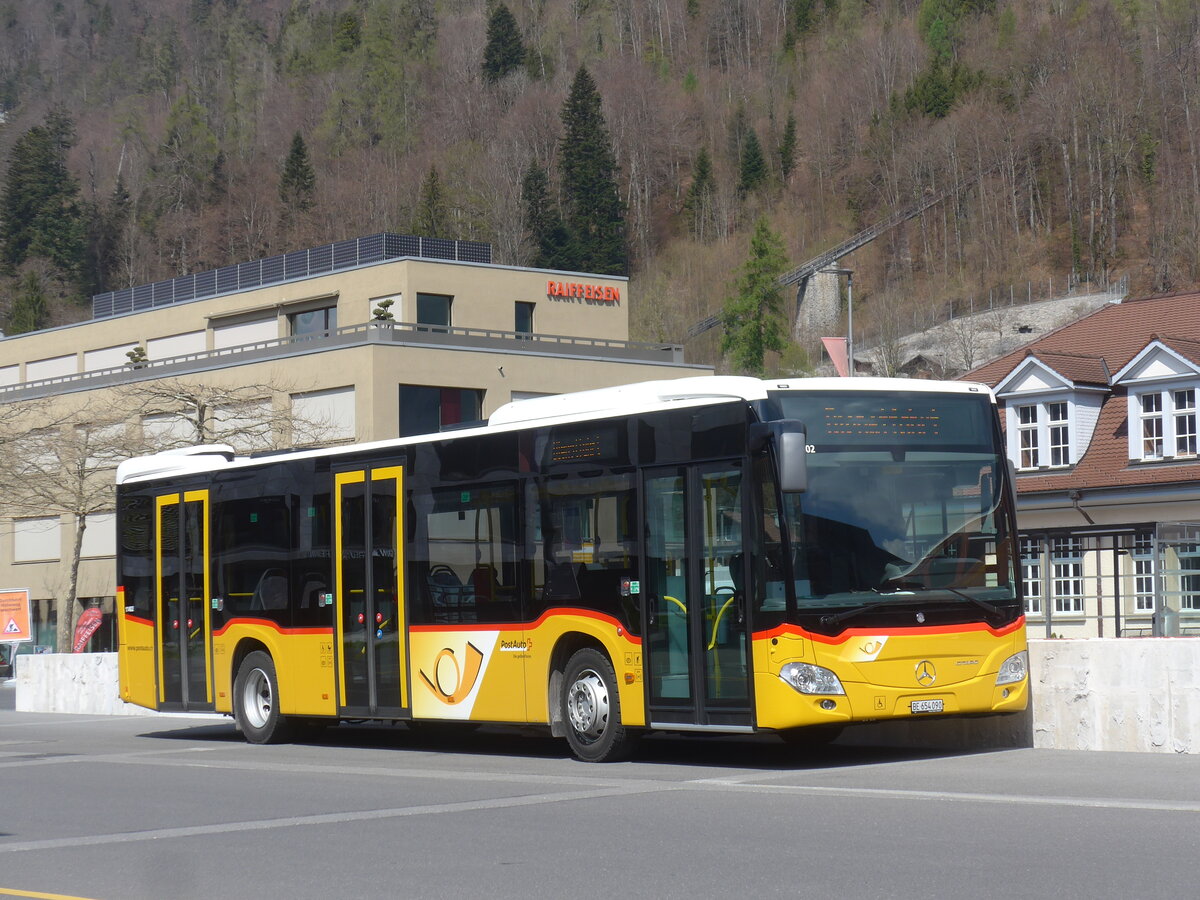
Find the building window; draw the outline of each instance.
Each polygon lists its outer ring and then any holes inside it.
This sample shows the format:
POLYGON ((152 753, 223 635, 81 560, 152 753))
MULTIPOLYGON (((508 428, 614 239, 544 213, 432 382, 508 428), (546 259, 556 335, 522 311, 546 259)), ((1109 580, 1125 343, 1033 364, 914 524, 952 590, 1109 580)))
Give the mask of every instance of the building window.
POLYGON ((1137 612, 1153 612, 1155 596, 1153 547, 1152 535, 1148 533, 1138 533, 1135 538, 1131 556, 1134 570, 1134 592, 1135 602, 1134 607, 1137 612))
POLYGON ((1180 571, 1180 610, 1196 611, 1200 609, 1200 544, 1180 545, 1177 549, 1180 571))
POLYGON ((1046 404, 1048 424, 1048 446, 1051 466, 1066 466, 1070 464, 1068 414, 1068 406, 1066 402, 1059 401, 1046 404))
POLYGON ((337 306, 333 305, 328 307, 290 314, 288 318, 291 336, 315 335, 327 333, 337 330, 337 306))
POLYGON ((1198 454, 1196 387, 1157 390, 1130 395, 1130 458, 1151 462, 1165 459, 1194 457, 1198 454))
POLYGON ((531 302, 516 301, 515 306, 515 322, 514 329, 517 334, 532 334, 534 331, 534 310, 535 304, 531 302))
POLYGON ((1173 391, 1175 452, 1175 456, 1195 456, 1197 451, 1196 407, 1195 388, 1173 391))
POLYGON ((1039 462, 1038 409, 1036 405, 1018 407, 1019 427, 1020 468, 1038 468, 1039 462))
POLYGON ((483 390, 413 385, 399 385, 399 437, 436 433, 449 426, 482 421, 483 390))
POLYGON ((1053 576, 1053 589, 1054 609, 1055 613, 1083 613, 1083 566, 1082 543, 1078 537, 1057 537, 1052 540, 1051 561, 1053 576))
POLYGON ((1158 393, 1143 394, 1140 398, 1141 417, 1142 453, 1142 459, 1158 459, 1163 457, 1163 432, 1162 395, 1158 393))
POLYGON ((1027 615, 1040 615, 1042 611, 1043 578, 1041 541, 1035 538, 1022 538, 1020 544, 1023 590, 1027 615))
POLYGON ((451 326, 451 311, 452 297, 447 295, 421 293, 417 293, 417 325, 434 326, 431 330, 441 330, 451 326))

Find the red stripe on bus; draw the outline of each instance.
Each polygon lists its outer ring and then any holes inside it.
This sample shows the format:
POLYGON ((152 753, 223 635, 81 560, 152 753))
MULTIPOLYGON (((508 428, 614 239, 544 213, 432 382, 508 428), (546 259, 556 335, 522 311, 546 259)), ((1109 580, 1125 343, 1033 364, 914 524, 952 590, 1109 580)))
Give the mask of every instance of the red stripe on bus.
POLYGON ((285 628, 274 622, 269 620, 254 618, 235 618, 223 624, 220 629, 213 631, 213 637, 221 637, 232 627, 237 625, 261 626, 270 628, 283 635, 330 635, 334 630, 330 627, 293 627, 285 628))
POLYGON ((755 632, 752 639, 761 640, 790 634, 814 640, 821 643, 833 645, 840 644, 859 636, 888 636, 958 634, 980 631, 986 631, 997 637, 1005 637, 1025 626, 1025 616, 1023 615, 1012 623, 999 629, 994 629, 986 623, 967 623, 956 625, 903 627, 893 626, 878 628, 859 628, 849 629, 836 636, 828 636, 808 631, 798 626, 785 624, 764 632, 755 632))
POLYGON ((619 636, 639 646, 642 642, 642 637, 629 633, 614 617, 594 611, 576 608, 555 608, 543 612, 534 622, 516 623, 465 623, 459 624, 409 625, 409 631, 422 633, 461 632, 475 631, 480 632, 508 632, 538 629, 551 617, 572 616, 592 619, 615 628, 620 632, 619 636))
POLYGON ((126 613, 124 615, 125 620, 129 623, 142 625, 150 627, 154 627, 154 623, 152 620, 126 613))

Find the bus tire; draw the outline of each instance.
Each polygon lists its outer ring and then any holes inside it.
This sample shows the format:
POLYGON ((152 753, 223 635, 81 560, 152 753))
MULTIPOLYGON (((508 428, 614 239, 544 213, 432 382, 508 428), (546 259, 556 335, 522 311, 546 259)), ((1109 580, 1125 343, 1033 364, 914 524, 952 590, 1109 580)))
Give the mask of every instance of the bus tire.
POLYGON ((606 655, 593 648, 583 648, 574 653, 567 663, 561 700, 563 720, 566 726, 566 738, 575 756, 585 762, 611 762, 628 758, 636 741, 635 736, 622 725, 616 676, 612 665, 606 655))
POLYGON ((233 701, 235 721, 248 742, 259 744, 276 743, 286 740, 289 736, 289 721, 280 714, 278 707, 279 689, 275 666, 270 655, 261 651, 254 651, 247 655, 240 665, 235 679, 233 701))

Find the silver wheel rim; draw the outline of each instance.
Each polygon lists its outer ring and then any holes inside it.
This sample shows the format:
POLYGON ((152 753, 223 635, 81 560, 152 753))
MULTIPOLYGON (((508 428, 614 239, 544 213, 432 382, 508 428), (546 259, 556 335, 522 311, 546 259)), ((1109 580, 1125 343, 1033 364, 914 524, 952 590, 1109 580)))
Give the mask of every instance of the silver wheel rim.
POLYGON ((576 734, 586 742, 593 742, 602 736, 608 724, 610 712, 609 694, 603 680, 598 673, 589 669, 581 673, 570 687, 567 696, 567 710, 571 725, 576 734))
POLYGON ((266 725, 273 708, 273 700, 270 680, 261 668, 255 668, 248 675, 243 690, 242 707, 247 723, 254 728, 261 728, 266 725))

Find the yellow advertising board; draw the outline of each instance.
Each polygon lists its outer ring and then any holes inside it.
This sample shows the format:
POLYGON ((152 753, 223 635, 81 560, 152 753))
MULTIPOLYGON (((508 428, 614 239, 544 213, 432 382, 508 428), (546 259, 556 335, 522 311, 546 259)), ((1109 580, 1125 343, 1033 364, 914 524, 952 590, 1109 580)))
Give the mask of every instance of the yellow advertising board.
POLYGON ((32 637, 28 589, 0 590, 0 642, 11 643, 30 641, 32 637))

